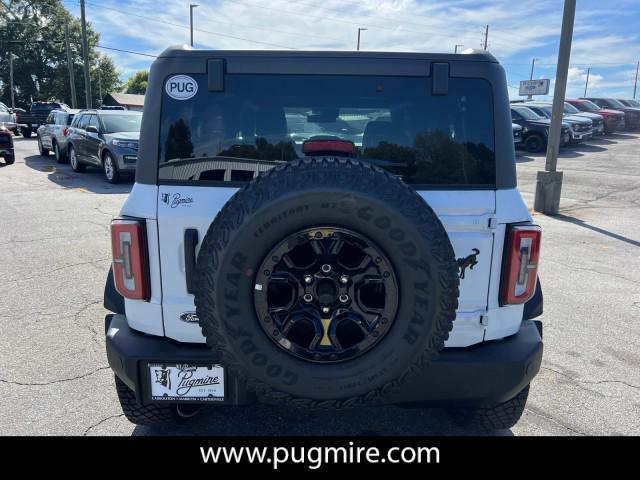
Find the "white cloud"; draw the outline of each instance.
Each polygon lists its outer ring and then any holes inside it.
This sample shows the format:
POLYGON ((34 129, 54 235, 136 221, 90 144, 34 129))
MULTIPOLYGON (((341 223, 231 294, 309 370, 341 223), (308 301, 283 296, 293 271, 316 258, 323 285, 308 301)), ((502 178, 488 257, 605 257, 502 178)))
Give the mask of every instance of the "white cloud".
MULTIPOLYGON (((528 64, 534 55, 538 58, 541 75, 554 75, 562 13, 562 2, 555 0, 495 0, 488 2, 477 0, 220 0, 211 1, 200 0, 200 6, 194 10, 195 40, 197 48, 226 49, 279 49, 283 47, 314 50, 355 50, 358 27, 368 28, 362 34, 361 49, 376 51, 419 51, 452 52, 455 44, 464 44, 465 48, 480 48, 485 24, 489 24, 489 50, 505 63, 508 73, 514 74, 509 83, 517 83, 516 78, 528 78, 528 64)), ((170 45, 187 43, 189 38, 189 4, 194 0, 176 0, 160 4, 155 0, 88 0, 87 16, 101 34, 101 44, 156 55, 170 45)), ((624 24, 624 11, 635 7, 626 0, 610 0, 605 11, 601 6, 589 8, 584 1, 578 4, 571 61, 575 71, 570 72, 569 90, 577 90, 588 64, 610 64, 610 69, 629 67, 633 52, 640 51, 640 41, 637 34, 629 35, 619 29, 620 23, 624 24)), ((125 75, 149 65, 151 59, 125 53, 109 52, 125 75)), ((608 81, 619 82, 604 65, 592 69, 593 88, 604 88, 608 81)))

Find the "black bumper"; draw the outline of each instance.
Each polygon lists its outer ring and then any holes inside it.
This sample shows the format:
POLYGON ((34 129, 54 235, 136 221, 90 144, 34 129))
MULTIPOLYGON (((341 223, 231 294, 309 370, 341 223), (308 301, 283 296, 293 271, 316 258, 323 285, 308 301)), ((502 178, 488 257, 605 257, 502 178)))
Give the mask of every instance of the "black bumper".
MULTIPOLYGON (((388 399, 388 404, 451 405, 496 405, 512 398, 530 382, 540 369, 543 348, 541 323, 525 319, 518 333, 504 340, 488 342, 467 348, 446 349, 439 354, 422 376, 388 399)), ((124 315, 107 315, 106 350, 109 364, 117 376, 134 391, 139 402, 144 404, 151 403, 149 389, 148 363, 174 363, 207 364, 218 363, 212 352, 204 345, 179 343, 162 337, 145 335, 130 328, 124 315)), ((251 403, 256 400, 246 389, 243 382, 227 374, 225 381, 227 399, 222 404, 238 405, 251 403)))

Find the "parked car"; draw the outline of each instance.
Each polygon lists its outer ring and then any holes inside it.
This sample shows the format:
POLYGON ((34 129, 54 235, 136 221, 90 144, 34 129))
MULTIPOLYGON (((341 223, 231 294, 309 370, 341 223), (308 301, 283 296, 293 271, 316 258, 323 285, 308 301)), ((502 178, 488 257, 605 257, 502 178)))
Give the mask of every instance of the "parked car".
POLYGON ((578 109, 568 102, 564 102, 564 115, 571 116, 583 117, 588 119, 592 121, 593 127, 593 136, 605 134, 604 117, 601 115, 596 113, 584 112, 578 109))
POLYGON ((541 329, 529 319, 542 312, 542 291, 536 280, 541 235, 517 189, 513 144, 498 140, 510 137, 506 77, 496 59, 486 51, 452 55, 344 52, 251 52, 168 49, 153 63, 147 93, 136 182, 111 230, 113 262, 105 291, 105 306, 114 313, 105 318, 107 360, 115 375, 115 387, 124 415, 135 424, 157 424, 195 415, 202 404, 227 409, 258 402, 276 403, 294 408, 361 408, 370 404, 436 404, 446 407, 459 423, 487 429, 507 428, 516 423, 524 410, 529 384, 540 368, 542 357, 541 329), (292 132, 291 118, 305 116, 292 132), (449 75, 464 70, 463 78, 449 75))
POLYGON ((48 156, 51 150, 53 151, 57 162, 61 163, 66 160, 67 154, 67 141, 70 126, 75 114, 81 110, 52 110, 45 123, 38 128, 37 133, 38 146, 40 155, 44 156, 48 156))
POLYGON ((30 138, 33 132, 35 132, 39 126, 45 123, 49 115, 52 110, 69 110, 69 108, 66 104, 57 102, 35 102, 31 104, 29 112, 19 111, 16 109, 17 114, 15 118, 20 129, 20 133, 26 138, 30 138))
POLYGON ((639 108, 640 108, 640 101, 633 99, 616 99, 620 102, 626 106, 630 107, 639 108))
POLYGON ((84 172, 87 166, 94 166, 102 169, 107 180, 111 183, 118 183, 123 175, 131 175, 135 173, 137 159, 139 135, 142 113, 131 111, 84 110, 75 115, 70 128, 67 140, 67 151, 72 169, 77 172, 84 172))
MULTIPOLYGON (((591 120, 581 117, 570 115, 563 115, 563 121, 569 125, 571 140, 572 143, 577 143, 592 138, 593 134, 593 124, 591 120)), ((524 105, 532 110, 539 115, 549 119, 552 117, 552 106, 550 103, 536 102, 526 102, 524 105)))
POLYGON ((622 111, 603 108, 596 104, 586 99, 569 99, 565 101, 570 104, 580 111, 594 113, 603 116, 605 133, 608 134, 625 128, 625 115, 622 111))
POLYGON ((513 130, 513 143, 514 147, 518 148, 523 145, 522 144, 522 127, 516 123, 512 123, 511 126, 511 130, 513 130))
POLYGON ((613 109, 624 112, 625 116, 625 126, 626 130, 640 130, 640 108, 627 106, 618 100, 611 98, 606 98, 586 97, 586 99, 591 101, 602 108, 613 109))
MULTIPOLYGON (((523 128, 522 132, 523 140, 522 146, 529 152, 536 153, 546 151, 550 123, 549 119, 538 114, 523 104, 517 103, 511 105, 511 112, 512 122, 519 125, 523 128)), ((571 138, 569 124, 563 120, 561 130, 561 145, 565 145, 569 143, 571 138)))
POLYGON ((15 114, 4 103, 0 102, 0 128, 4 128, 13 132, 14 134, 17 133, 17 126, 15 114))
POLYGON ((514 145, 517 148, 521 146, 522 144, 523 139, 522 135, 523 127, 515 123, 512 123, 512 129, 513 133, 514 145))
POLYGON ((7 165, 15 163, 15 157, 13 141, 13 135, 11 131, 6 128, 0 127, 0 157, 4 159, 4 161, 7 165))

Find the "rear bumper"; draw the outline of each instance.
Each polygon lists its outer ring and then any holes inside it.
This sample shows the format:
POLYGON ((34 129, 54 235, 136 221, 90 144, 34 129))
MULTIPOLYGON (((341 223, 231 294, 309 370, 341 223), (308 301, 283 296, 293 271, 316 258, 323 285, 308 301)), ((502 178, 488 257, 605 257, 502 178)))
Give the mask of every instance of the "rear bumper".
MULTIPOLYGON (((468 348, 448 349, 441 352, 420 377, 387 399, 386 403, 395 404, 491 406, 509 400, 529 384, 540 369, 543 348, 540 323, 525 319, 518 333, 506 339, 488 342, 468 348)), ((106 348, 109 365, 117 376, 135 392, 137 400, 143 404, 153 403, 150 398, 147 363, 170 363, 207 364, 218 363, 213 353, 204 345, 179 343, 163 337, 151 336, 135 331, 128 326, 125 315, 114 314, 106 316, 106 348)), ((246 389, 243 381, 234 377, 227 371, 225 380, 226 400, 215 404, 239 405, 252 403, 256 400, 246 389)))

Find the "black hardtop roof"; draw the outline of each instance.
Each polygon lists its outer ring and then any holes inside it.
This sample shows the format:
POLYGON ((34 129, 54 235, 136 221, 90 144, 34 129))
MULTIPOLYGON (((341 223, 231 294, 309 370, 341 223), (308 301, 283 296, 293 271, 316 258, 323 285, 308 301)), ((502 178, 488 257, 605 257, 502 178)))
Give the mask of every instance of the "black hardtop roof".
POLYGON ((414 59, 440 61, 466 61, 498 63, 497 59, 490 53, 484 50, 470 49, 459 54, 443 53, 397 52, 361 51, 316 51, 294 50, 202 50, 184 46, 170 46, 160 54, 158 58, 214 58, 237 57, 267 57, 312 58, 355 58, 378 59, 414 59))

